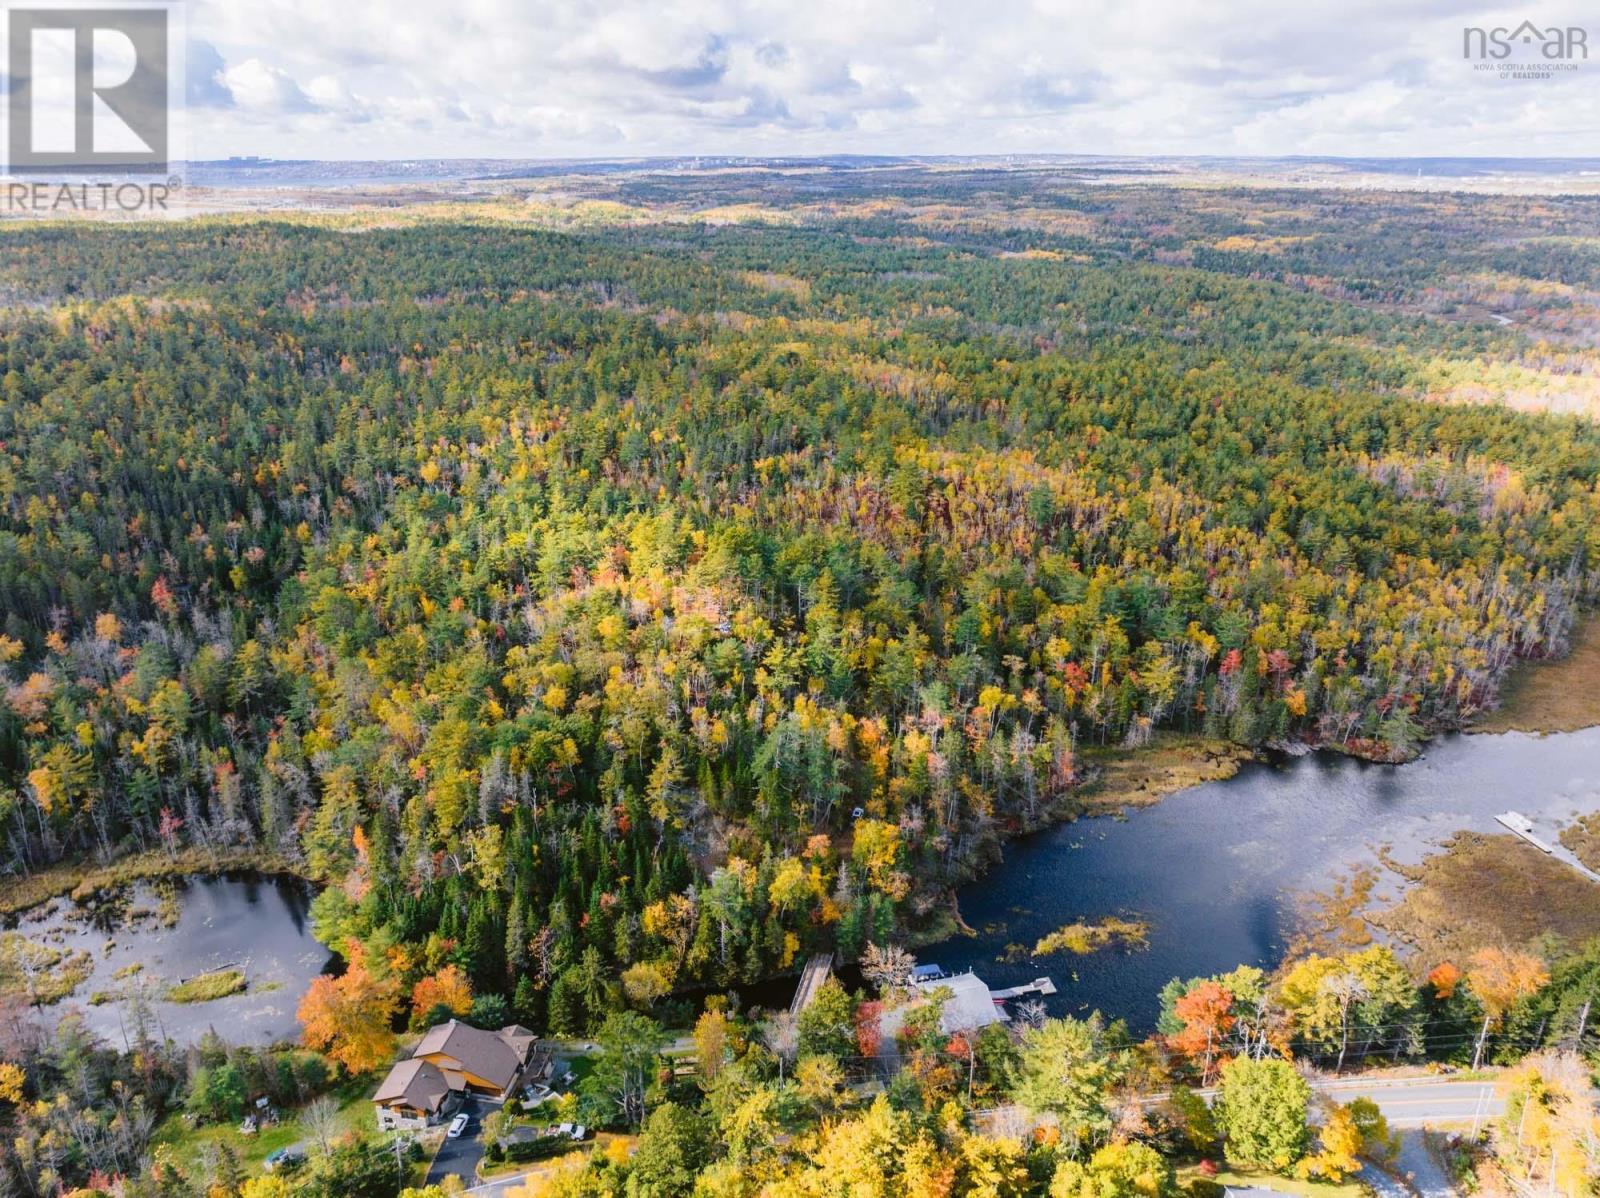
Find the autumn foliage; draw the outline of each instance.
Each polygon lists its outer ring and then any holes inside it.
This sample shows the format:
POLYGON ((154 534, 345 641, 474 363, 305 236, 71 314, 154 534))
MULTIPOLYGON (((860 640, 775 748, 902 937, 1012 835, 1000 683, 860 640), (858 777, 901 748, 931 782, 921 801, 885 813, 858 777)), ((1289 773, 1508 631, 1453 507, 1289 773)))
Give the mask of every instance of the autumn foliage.
POLYGON ((398 1002, 393 982, 376 977, 368 966, 365 951, 353 940, 347 947, 349 965, 341 976, 323 975, 314 980, 296 1011, 302 1026, 302 1041, 309 1047, 323 1052, 352 1075, 367 1072, 387 1063, 394 1054, 397 1040, 391 1026, 398 1002))
POLYGON ((411 1001, 413 1020, 420 1020, 439 1007, 445 1007, 457 1016, 466 1016, 472 1007, 473 995, 469 980, 455 964, 445 966, 436 973, 419 979, 412 988, 411 1001))

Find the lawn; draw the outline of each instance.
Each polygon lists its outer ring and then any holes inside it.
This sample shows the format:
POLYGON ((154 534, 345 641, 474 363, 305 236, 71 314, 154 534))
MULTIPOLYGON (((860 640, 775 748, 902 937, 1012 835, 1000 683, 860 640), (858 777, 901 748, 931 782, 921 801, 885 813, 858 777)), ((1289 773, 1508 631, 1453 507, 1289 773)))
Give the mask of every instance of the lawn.
MULTIPOLYGON (((1352 1180, 1339 1184, 1303 1180, 1284 1175, 1267 1172, 1252 1172, 1232 1167, 1221 1167, 1211 1180, 1227 1187, 1267 1189, 1301 1198, 1367 1198, 1368 1190, 1362 1183, 1352 1180)), ((1196 1166, 1187 1166, 1178 1170, 1178 1180, 1182 1187, 1202 1176, 1196 1166)))
MULTIPOLYGON (((180 1112, 171 1115, 157 1127, 154 1144, 169 1145, 179 1166, 189 1169, 202 1163, 207 1146, 222 1143, 231 1146, 246 1174, 257 1171, 267 1155, 281 1148, 309 1139, 309 1133, 293 1112, 285 1112, 286 1117, 252 1136, 241 1135, 236 1124, 210 1124, 197 1128, 187 1127, 180 1112)), ((339 1128, 341 1132, 376 1128, 370 1098, 377 1084, 374 1078, 365 1076, 345 1081, 329 1093, 339 1105, 339 1128)))

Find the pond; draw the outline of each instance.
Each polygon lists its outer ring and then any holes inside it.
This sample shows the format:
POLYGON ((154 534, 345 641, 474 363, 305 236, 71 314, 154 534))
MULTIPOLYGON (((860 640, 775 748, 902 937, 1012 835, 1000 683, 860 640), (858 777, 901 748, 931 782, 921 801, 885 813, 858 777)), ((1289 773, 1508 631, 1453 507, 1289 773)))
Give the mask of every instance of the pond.
MULTIPOLYGON (((1326 752, 1248 765, 1230 780, 1196 786, 1121 817, 1098 817, 1058 826, 1007 846, 1003 863, 958 893, 961 915, 980 934, 922 947, 917 957, 952 971, 974 969, 996 990, 1050 975, 1060 990, 1047 1004, 1054 1015, 1101 1010, 1147 1032, 1159 1011, 1158 991, 1170 978, 1212 974, 1245 962, 1269 968, 1281 962, 1297 896, 1327 888, 1342 874, 1374 862, 1381 846, 1400 862, 1413 863, 1456 831, 1502 832, 1492 816, 1513 808, 1551 827, 1600 808, 1600 728, 1542 737, 1514 734, 1449 737, 1431 744, 1420 761, 1398 766, 1373 764, 1326 752), (1031 946, 1066 923, 1112 915, 1139 917, 1149 923, 1148 948, 1006 959, 1007 945, 1031 946)), ((1394 894, 1396 878, 1389 873, 1378 892, 1394 894)))
POLYGON ((330 966, 330 951, 312 937, 309 915, 312 890, 299 879, 248 875, 200 877, 134 884, 82 905, 64 897, 25 913, 9 926, 28 940, 83 963, 87 973, 68 997, 40 1009, 41 1019, 53 1026, 68 1009, 82 1013, 89 1027, 117 1048, 132 1038, 136 1004, 129 997, 137 989, 147 1000, 152 1034, 189 1045, 211 1028, 235 1044, 266 1044, 298 1037, 295 1009, 313 978, 330 966), (164 999, 168 986, 230 966, 244 973, 246 989, 211 1001, 180 1003, 164 999))

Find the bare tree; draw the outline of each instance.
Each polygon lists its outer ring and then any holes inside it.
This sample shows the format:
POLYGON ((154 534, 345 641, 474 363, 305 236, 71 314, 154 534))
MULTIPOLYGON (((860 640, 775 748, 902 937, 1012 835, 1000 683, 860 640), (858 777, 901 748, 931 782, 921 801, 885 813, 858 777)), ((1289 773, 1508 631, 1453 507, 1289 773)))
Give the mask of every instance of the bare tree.
POLYGON ((870 942, 862 956, 860 965, 863 976, 881 992, 906 985, 910 980, 916 965, 916 958, 903 948, 893 945, 881 946, 870 942))
POLYGON ((799 1049, 799 1026, 797 1018, 792 1012, 785 1010, 776 1013, 767 1021, 761 1025, 761 1036, 764 1043, 778 1060, 780 1069, 780 1082, 783 1078, 785 1066, 793 1063, 799 1049))
POLYGON ((328 1152, 331 1140, 339 1133, 339 1108, 337 1103, 326 1095, 314 1100, 305 1107, 301 1119, 303 1125, 325 1155, 328 1152))
POLYGON ((1031 999, 1018 1004, 1016 1011, 1016 1021, 1022 1028, 1035 1028, 1042 1027, 1048 1018, 1048 1012, 1043 1002, 1037 999, 1031 999))

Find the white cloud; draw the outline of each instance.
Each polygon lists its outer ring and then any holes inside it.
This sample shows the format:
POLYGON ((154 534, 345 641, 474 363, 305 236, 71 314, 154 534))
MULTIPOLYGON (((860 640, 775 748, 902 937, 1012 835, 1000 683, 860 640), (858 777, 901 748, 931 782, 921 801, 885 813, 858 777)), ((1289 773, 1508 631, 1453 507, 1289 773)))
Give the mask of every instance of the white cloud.
POLYGON ((1462 25, 1582 20, 1548 0, 1505 11, 1476 0, 1239 0, 1203 5, 1187 0, 675 0, 472 0, 401 8, 381 0, 259 0, 252 4, 199 0, 189 20, 196 43, 215 48, 222 66, 206 73, 227 94, 195 110, 190 126, 200 156, 254 153, 291 157, 534 156, 676 153, 995 152, 1438 154, 1580 154, 1600 144, 1600 26, 1592 30, 1596 58, 1569 77, 1550 81, 1502 80, 1461 61, 1462 25))
POLYGON ((254 57, 217 71, 216 78, 232 97, 235 104, 252 114, 271 115, 309 112, 315 107, 307 95, 286 71, 254 57))

